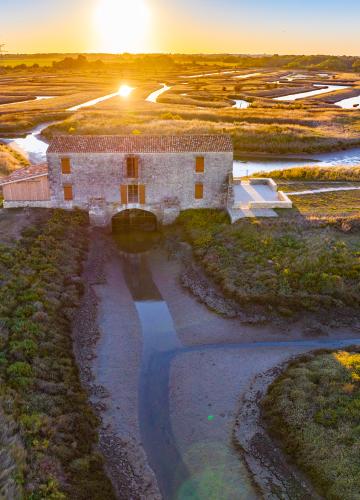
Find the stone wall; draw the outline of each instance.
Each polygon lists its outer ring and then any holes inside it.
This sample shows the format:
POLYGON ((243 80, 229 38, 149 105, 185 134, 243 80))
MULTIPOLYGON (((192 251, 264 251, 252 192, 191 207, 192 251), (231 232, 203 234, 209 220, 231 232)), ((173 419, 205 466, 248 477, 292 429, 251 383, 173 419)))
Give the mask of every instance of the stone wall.
POLYGON ((103 200, 106 204, 100 209, 97 205, 94 214, 94 220, 105 221, 109 222, 114 214, 126 208, 140 208, 151 211, 156 214, 160 222, 168 223, 173 221, 180 210, 191 208, 224 208, 224 190, 228 174, 232 171, 233 163, 233 153, 149 153, 136 155, 139 159, 139 178, 135 180, 126 178, 126 159, 128 155, 108 153, 98 154, 76 154, 62 155, 51 153, 48 157, 50 192, 53 205, 64 208, 72 208, 77 207, 91 211, 91 199, 103 200), (121 184, 144 184, 146 188, 146 205, 121 205, 120 188, 121 184), (61 174, 61 156, 69 157, 71 161, 71 174, 61 174), (196 156, 205 156, 205 173, 199 173, 195 172, 196 156), (194 200, 195 183, 204 183, 204 198, 200 200, 194 200), (64 201, 63 184, 71 184, 73 188, 73 201, 64 201), (105 214, 102 219, 101 209, 105 214))
POLYGON ((3 207, 7 209, 10 208, 27 208, 25 207, 34 208, 53 208, 53 206, 52 202, 48 200, 42 201, 41 200, 35 201, 5 201, 4 199, 3 206, 3 207))

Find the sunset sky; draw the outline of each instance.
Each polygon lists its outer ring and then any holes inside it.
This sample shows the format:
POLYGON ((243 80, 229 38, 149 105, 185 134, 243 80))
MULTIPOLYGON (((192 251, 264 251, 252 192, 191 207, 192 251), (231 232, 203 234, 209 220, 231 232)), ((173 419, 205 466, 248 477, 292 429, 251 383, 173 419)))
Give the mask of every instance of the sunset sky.
POLYGON ((6 43, 6 48, 10 53, 59 52, 202 52, 209 53, 220 52, 243 53, 315 53, 360 55, 359 19, 360 11, 360 0, 344 0, 340 3, 334 0, 303 0, 296 2, 292 0, 112 0, 0 0, 0 42, 6 43))

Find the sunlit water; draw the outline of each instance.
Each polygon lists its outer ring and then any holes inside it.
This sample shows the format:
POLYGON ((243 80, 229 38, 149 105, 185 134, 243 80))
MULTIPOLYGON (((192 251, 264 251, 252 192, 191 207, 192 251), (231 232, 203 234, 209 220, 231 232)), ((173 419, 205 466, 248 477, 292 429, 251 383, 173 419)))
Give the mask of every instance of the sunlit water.
POLYGON ((357 96, 341 100, 335 103, 335 105, 340 107, 344 109, 359 109, 360 111, 360 95, 357 96))
POLYGON ((259 76, 263 73, 258 72, 256 73, 251 73, 247 74, 239 75, 232 77, 235 79, 247 79, 253 77, 259 76))
MULTIPOLYGON (((335 85, 328 85, 324 88, 317 90, 310 91, 287 95, 274 98, 273 100, 278 101, 294 101, 296 100, 314 96, 328 93, 349 88, 349 86, 335 85)), ((316 87, 324 87, 320 83, 313 86, 316 87)))
POLYGON ((238 109, 245 109, 249 107, 250 107, 250 103, 248 101, 242 100, 235 100, 235 104, 231 107, 238 109))
POLYGON ((155 91, 150 94, 146 99, 147 102, 156 103, 159 96, 168 91, 172 88, 164 83, 162 83, 162 88, 155 91))
POLYGON ((67 109, 67 111, 76 111, 82 108, 89 107, 93 106, 99 103, 110 99, 115 97, 119 97, 119 92, 116 92, 111 94, 94 99, 78 105, 73 106, 67 109))
POLYGON ((43 100, 51 99, 57 96, 36 96, 35 99, 30 99, 23 101, 17 101, 0 104, 0 106, 3 106, 11 104, 21 104, 43 100))

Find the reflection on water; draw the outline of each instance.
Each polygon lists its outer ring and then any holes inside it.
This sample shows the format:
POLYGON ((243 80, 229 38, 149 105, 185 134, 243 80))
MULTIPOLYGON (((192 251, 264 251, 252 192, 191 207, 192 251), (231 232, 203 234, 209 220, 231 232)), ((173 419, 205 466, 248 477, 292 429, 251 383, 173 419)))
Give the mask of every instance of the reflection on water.
POLYGON ((115 240, 121 249, 123 274, 134 301, 141 327, 143 340, 143 351, 139 387, 139 418, 141 434, 150 465, 155 472, 164 498, 173 498, 178 484, 186 480, 188 474, 184 465, 172 432, 169 405, 169 374, 171 355, 182 346, 177 335, 171 314, 153 279, 146 253, 138 253, 145 248, 149 250, 157 240, 155 234, 143 233, 143 238, 133 232, 115 235, 115 240), (125 248, 130 251, 125 254, 124 247, 125 240, 125 248))
POLYGON ((132 230, 128 231, 121 231, 113 232, 113 237, 119 249, 123 252, 129 254, 134 254, 143 253, 148 251, 155 247, 161 240, 161 236, 160 232, 156 231, 139 231, 132 230))

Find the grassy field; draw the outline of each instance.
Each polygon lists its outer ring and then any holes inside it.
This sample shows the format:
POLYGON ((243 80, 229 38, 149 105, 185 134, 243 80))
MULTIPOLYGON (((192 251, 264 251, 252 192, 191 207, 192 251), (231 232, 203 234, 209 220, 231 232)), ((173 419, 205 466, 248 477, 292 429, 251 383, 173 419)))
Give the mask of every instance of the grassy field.
POLYGON ((308 474, 314 485, 323 497, 330 500, 353 500, 359 498, 360 484, 360 467, 359 456, 360 434, 360 355, 358 351, 342 351, 331 353, 320 353, 305 357, 292 363, 288 368, 273 384, 262 403, 264 417, 272 434, 279 439, 282 446, 304 472, 308 474))

